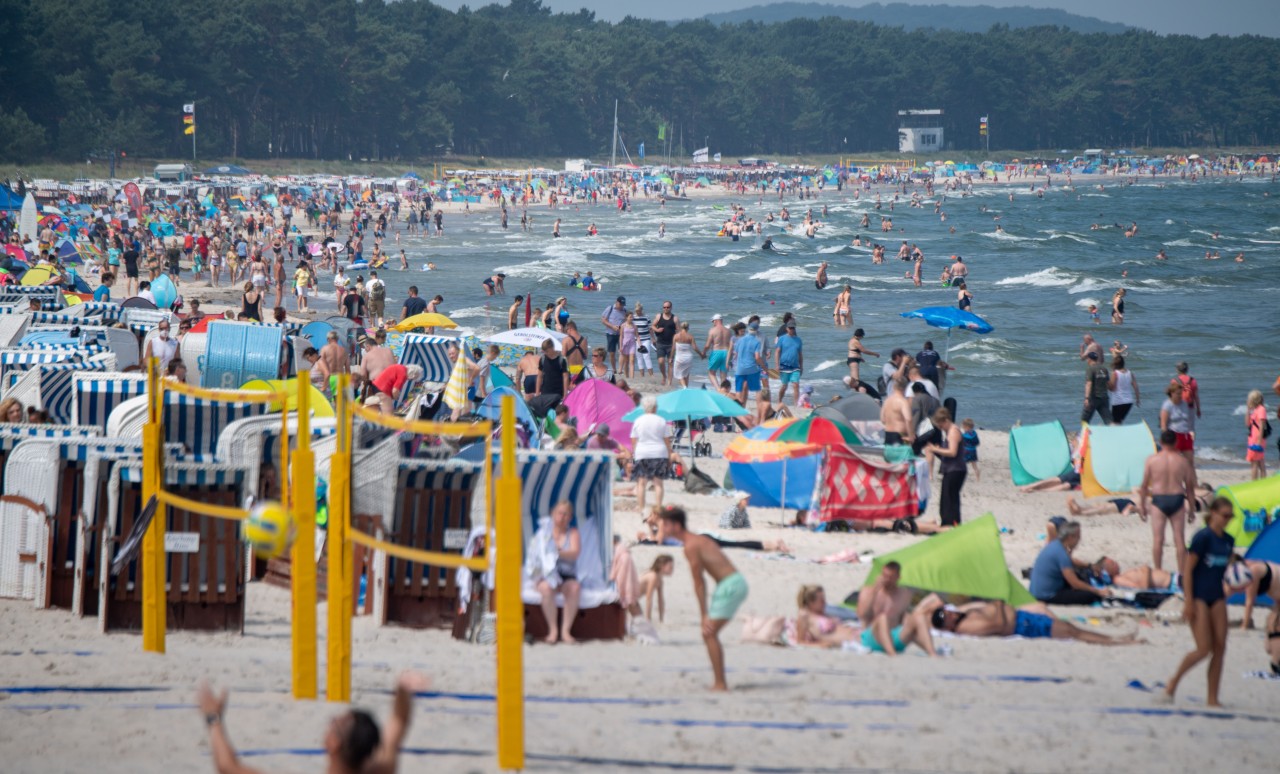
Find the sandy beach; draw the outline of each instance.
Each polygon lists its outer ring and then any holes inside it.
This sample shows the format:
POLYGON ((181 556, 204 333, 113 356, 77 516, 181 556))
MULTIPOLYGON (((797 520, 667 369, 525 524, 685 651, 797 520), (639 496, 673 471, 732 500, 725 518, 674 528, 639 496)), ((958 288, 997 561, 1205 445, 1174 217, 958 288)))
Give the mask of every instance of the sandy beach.
MULTIPOLYGON (((800 583, 823 583, 834 602, 861 585, 870 564, 817 564, 813 561, 848 548, 883 554, 925 538, 891 534, 825 534, 781 527, 777 510, 754 510, 753 527, 732 537, 786 540, 794 559, 730 549, 729 556, 750 583, 751 596, 724 635, 732 694, 713 696, 687 565, 681 557, 667 587, 667 614, 659 646, 625 642, 525 647, 528 768, 543 771, 1035 771, 1193 771, 1234 766, 1265 770, 1274 765, 1280 720, 1278 684, 1242 676, 1265 666, 1261 633, 1232 630, 1222 691, 1226 710, 1205 711, 1203 666, 1189 677, 1175 707, 1157 707, 1146 688, 1166 680, 1192 640, 1176 609, 1149 613, 1118 609, 1060 608, 1061 617, 1117 635, 1136 631, 1148 644, 1108 649, 1074 642, 940 638, 953 654, 933 661, 914 649, 899 658, 738 643, 742 614, 793 616, 800 583)), ((156 772, 212 770, 204 723, 191 702, 201 677, 232 689, 226 727, 249 764, 272 772, 317 770, 325 722, 339 707, 289 698, 289 595, 279 588, 251 584, 244 636, 170 632, 166 656, 143 654, 140 636, 99 634, 95 621, 4 600, 0 658, 0 747, 7 772, 156 772)), ((455 641, 446 632, 374 627, 367 617, 354 622, 354 702, 385 717, 395 673, 411 667, 433 676, 432 693, 417 700, 402 771, 494 771, 494 648, 455 641)), ((966 519, 991 511, 1004 529, 1003 546, 1014 573, 1030 565, 1043 540, 1045 516, 1065 512, 1063 493, 1018 495, 1009 481, 1005 434, 984 431, 982 481, 965 486, 963 505, 966 519)), ((1128 567, 1149 557, 1149 529, 1132 517, 1086 517, 1080 554, 1091 559, 1105 552, 1128 567)), ((688 507, 694 529, 714 529, 728 498, 676 493, 667 499, 688 507)), ((631 536, 639 523, 629 499, 615 500, 614 531, 631 536)), ((1242 480, 1246 471, 1234 467, 1204 474, 1217 485, 1242 480)), ((632 552, 642 569, 663 549, 638 545, 632 552)), ((699 462, 717 479, 724 471, 722 459, 699 462)), ((731 436, 715 438, 717 453, 731 436)))

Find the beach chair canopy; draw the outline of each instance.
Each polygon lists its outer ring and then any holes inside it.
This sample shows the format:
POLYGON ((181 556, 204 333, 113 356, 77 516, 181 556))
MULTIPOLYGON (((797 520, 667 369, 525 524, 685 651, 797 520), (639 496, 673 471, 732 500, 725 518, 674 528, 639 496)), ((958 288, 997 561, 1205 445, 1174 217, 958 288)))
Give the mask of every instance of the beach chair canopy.
POLYGON ((998 524, 991 513, 903 549, 876 558, 863 588, 873 585, 887 561, 897 561, 901 566, 900 585, 921 590, 992 600, 1002 600, 1015 607, 1036 602, 1030 593, 1009 571, 1000 541, 998 524))
MULTIPOLYGON (((604 604, 617 598, 609 583, 612 557, 612 489, 614 455, 607 453, 529 451, 519 453, 518 468, 522 481, 522 502, 524 546, 528 546, 542 518, 549 518, 553 507, 561 501, 567 501, 573 506, 574 524, 579 530, 582 548, 577 563, 576 572, 582 587, 582 605, 584 609, 604 604)), ((522 596, 527 603, 536 604, 541 597, 526 577, 522 596)))
POLYGON ((1116 426, 1099 426, 1085 425, 1081 477, 1084 497, 1095 497, 1110 494, 1125 494, 1141 484, 1146 459, 1155 452, 1155 444, 1148 426, 1144 422, 1140 424, 1116 426))
POLYGON ((1012 480, 1015 486, 1023 486, 1066 473, 1072 466, 1071 450, 1062 423, 1056 420, 1046 423, 1015 427, 1010 431, 1009 448, 1009 462, 1012 480))
POLYGON ((827 447, 810 510, 809 521, 823 523, 836 521, 914 518, 919 512, 919 501, 914 462, 891 463, 861 454, 853 447, 840 445, 827 447))
POLYGON ((409 333, 404 335, 398 361, 402 365, 419 365, 423 370, 423 381, 443 383, 448 381, 455 365, 448 359, 448 345, 460 343, 456 338, 443 337, 409 333))

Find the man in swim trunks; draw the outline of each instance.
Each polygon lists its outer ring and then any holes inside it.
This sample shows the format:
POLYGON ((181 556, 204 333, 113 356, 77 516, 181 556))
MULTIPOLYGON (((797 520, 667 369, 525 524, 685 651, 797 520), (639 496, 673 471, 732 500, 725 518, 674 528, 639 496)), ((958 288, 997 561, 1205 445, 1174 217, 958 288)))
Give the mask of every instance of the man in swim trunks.
POLYGON ((824 289, 828 283, 827 271, 829 262, 823 261, 817 271, 815 279, 815 287, 820 290, 824 289))
POLYGON ((1102 645, 1125 645, 1137 643, 1136 636, 1112 637, 1080 628, 1051 616, 1047 607, 1041 604, 1026 605, 1017 610, 1004 601, 978 601, 959 606, 946 606, 938 595, 932 593, 918 604, 915 613, 927 616, 933 627, 941 631, 976 637, 997 637, 1018 636, 1029 639, 1042 638, 1073 640, 1102 645))
POLYGON ((575 321, 571 320, 565 323, 565 337, 561 343, 563 353, 568 365, 568 371, 574 382, 582 371, 585 365, 589 350, 586 337, 579 332, 575 321))
POLYGON ((757 322, 749 326, 747 333, 734 339, 734 389, 738 396, 738 402, 745 407, 749 393, 760 393, 763 386, 761 375, 767 364, 763 351, 763 345, 757 335, 759 327, 757 322))
POLYGON ((911 413, 911 404, 905 393, 909 381, 905 375, 899 374, 893 378, 890 394, 884 399, 881 409, 881 421, 884 427, 884 446, 897 445, 909 445, 915 441, 915 428, 912 424, 911 413))
POLYGON ((909 610, 912 596, 911 591, 899 585, 901 574, 901 565, 894 560, 885 564, 873 585, 859 591, 857 610, 859 618, 869 630, 876 620, 883 617, 891 628, 900 626, 904 617, 909 610))
POLYGON ((708 333, 704 349, 708 359, 708 374, 710 382, 714 385, 728 378, 728 357, 732 339, 732 333, 722 322, 723 318, 721 314, 715 314, 711 319, 712 326, 708 333))
POLYGON ((514 330, 519 327, 521 327, 518 323, 518 314, 524 301, 524 295, 516 295, 513 303, 508 310, 508 330, 514 330))
POLYGON ((690 564, 695 594, 701 614, 703 638, 707 648, 714 675, 713 691, 728 691, 725 678, 724 653, 718 634, 735 614, 747 597, 748 589, 746 581, 711 537, 687 531, 687 516, 683 509, 674 506, 665 508, 661 514, 658 541, 672 539, 684 545, 684 554, 690 564), (708 604, 704 573, 716 581, 716 588, 708 604))
POLYGON ((1177 567, 1184 567, 1186 549, 1185 524, 1194 521, 1194 509, 1187 509, 1187 502, 1196 503, 1196 475, 1194 467, 1184 454, 1176 448, 1176 435, 1171 429, 1161 433, 1161 448, 1145 462, 1142 484, 1139 488, 1139 516, 1145 519, 1148 512, 1148 500, 1154 507, 1150 509, 1153 540, 1152 555, 1152 567, 1161 569, 1166 521, 1172 526, 1177 567), (1181 518, 1185 511, 1186 521, 1181 518))

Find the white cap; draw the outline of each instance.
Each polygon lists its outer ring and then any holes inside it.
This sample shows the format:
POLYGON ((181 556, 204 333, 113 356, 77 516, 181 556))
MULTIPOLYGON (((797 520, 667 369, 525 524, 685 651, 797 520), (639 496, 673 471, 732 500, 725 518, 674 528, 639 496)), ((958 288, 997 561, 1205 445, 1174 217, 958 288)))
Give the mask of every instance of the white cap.
POLYGON ((722 315, 717 313, 712 316, 711 320, 712 322, 719 321, 723 319, 722 315))
POLYGON ((747 492, 742 490, 737 490, 732 493, 732 497, 735 502, 739 502, 743 500, 749 499, 751 495, 747 492))

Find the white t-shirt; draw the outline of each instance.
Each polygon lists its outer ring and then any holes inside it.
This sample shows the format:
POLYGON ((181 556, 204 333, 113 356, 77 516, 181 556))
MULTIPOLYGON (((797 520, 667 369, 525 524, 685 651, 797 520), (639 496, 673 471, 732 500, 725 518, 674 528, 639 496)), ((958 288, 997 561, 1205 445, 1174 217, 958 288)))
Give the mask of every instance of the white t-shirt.
POLYGON ((1113 391, 1109 391, 1109 401, 1111 405, 1124 405, 1134 403, 1133 378, 1132 373, 1127 370, 1122 371, 1118 370, 1114 371, 1114 375, 1116 380, 1116 389, 1113 391))
POLYGON ((927 379, 922 379, 911 382, 908 386, 908 398, 913 390, 911 386, 917 383, 924 385, 927 392, 934 398, 940 400, 940 395, 937 386, 927 379))
POLYGON ((669 455, 665 440, 673 435, 670 425, 661 417, 656 414, 645 413, 632 424, 631 437, 634 442, 634 458, 638 460, 643 459, 665 459, 669 455))

